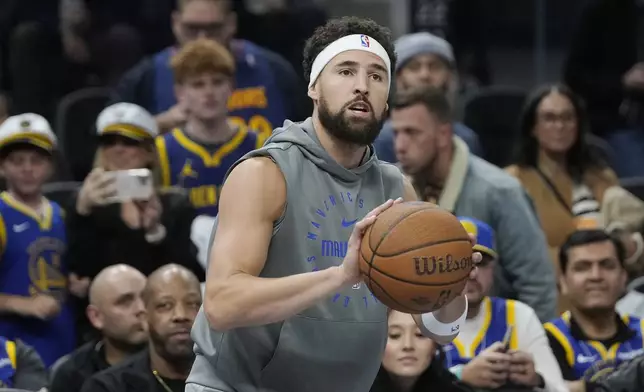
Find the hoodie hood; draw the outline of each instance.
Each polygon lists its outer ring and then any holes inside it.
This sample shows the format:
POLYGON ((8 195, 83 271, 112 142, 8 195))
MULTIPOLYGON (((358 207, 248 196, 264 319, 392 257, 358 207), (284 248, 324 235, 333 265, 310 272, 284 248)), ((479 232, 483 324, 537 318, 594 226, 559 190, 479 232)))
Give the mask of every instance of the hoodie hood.
POLYGON ((322 170, 330 174, 343 182, 351 183, 359 181, 362 174, 371 168, 378 160, 374 151, 373 146, 369 146, 368 154, 369 158, 359 166, 353 169, 348 169, 342 166, 330 156, 321 144, 314 128, 312 118, 310 117, 304 121, 298 123, 286 120, 283 126, 274 130, 272 134, 266 141, 263 148, 269 148, 273 145, 278 144, 288 144, 299 149, 303 156, 322 170))

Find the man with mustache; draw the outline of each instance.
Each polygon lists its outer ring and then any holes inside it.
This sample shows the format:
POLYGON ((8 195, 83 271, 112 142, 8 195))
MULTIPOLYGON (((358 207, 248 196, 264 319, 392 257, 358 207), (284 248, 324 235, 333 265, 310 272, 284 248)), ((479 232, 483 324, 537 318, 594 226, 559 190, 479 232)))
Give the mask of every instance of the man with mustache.
POLYGON ((559 255, 562 272, 560 279, 561 294, 570 302, 570 309, 560 317, 545 324, 551 346, 562 370, 563 376, 572 392, 584 391, 586 387, 592 387, 592 383, 599 377, 607 374, 622 363, 644 354, 642 326, 640 319, 617 314, 615 308, 617 301, 625 289, 627 274, 624 268, 625 251, 621 242, 607 234, 603 229, 579 230, 572 234, 560 249, 559 255))
POLYGON ((82 392, 139 392, 143 391, 166 392, 183 392, 186 378, 194 359, 192 348, 193 344, 189 332, 202 300, 199 281, 192 272, 177 264, 168 264, 158 269, 149 276, 143 295, 146 308, 149 331, 149 348, 128 361, 101 372, 86 381, 82 388, 82 392))
MULTIPOLYGON (((311 117, 300 123, 289 122, 274 131, 263 147, 248 154, 232 166, 220 195, 218 217, 211 247, 204 306, 197 316, 192 332, 197 356, 186 386, 186 392, 329 391, 368 392, 376 377, 387 338, 387 309, 374 298, 362 282, 358 261, 362 236, 379 214, 397 202, 416 199, 415 191, 395 166, 376 160, 372 145, 381 128, 396 59, 389 31, 368 19, 346 17, 329 21, 308 40, 304 52, 304 68, 314 109, 311 117)), ((466 314, 464 297, 460 296, 445 307, 418 320, 421 330, 440 343, 452 340, 466 314)), ((474 253, 473 261, 478 262, 480 254, 474 253)))

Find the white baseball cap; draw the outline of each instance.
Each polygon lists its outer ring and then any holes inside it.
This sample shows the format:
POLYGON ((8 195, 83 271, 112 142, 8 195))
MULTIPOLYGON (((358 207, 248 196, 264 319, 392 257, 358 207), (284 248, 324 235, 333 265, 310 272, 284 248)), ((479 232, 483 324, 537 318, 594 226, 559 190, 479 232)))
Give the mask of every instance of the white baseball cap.
POLYGON ((57 139, 51 128, 50 124, 43 116, 33 113, 25 113, 17 115, 11 116, 0 124, 0 149, 10 145, 20 143, 29 144, 40 148, 50 153, 57 147, 57 139))
POLYGON ((153 139, 159 135, 158 127, 154 118, 147 110, 135 104, 122 102, 112 105, 104 109, 99 115, 96 122, 97 132, 99 136, 114 134, 141 141, 148 139, 153 139))

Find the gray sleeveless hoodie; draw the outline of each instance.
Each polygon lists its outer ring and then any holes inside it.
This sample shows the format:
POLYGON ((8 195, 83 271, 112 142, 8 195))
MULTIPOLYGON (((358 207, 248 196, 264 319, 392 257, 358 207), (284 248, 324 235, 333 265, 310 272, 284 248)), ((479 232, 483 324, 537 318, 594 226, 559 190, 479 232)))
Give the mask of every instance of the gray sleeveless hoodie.
MULTIPOLYGON (((257 327, 240 328, 221 333, 211 329, 202 308, 195 321, 192 331, 196 355, 195 362, 187 382, 226 392, 368 392, 376 376, 387 337, 386 308, 375 299, 363 283, 334 293, 314 306, 285 321, 257 327)), ((347 249, 347 242, 354 223, 383 202, 403 195, 402 174, 394 166, 377 160, 373 152, 366 163, 350 171, 333 160, 321 146, 310 118, 301 123, 285 122, 284 127, 276 129, 263 148, 249 153, 238 162, 252 157, 270 156, 283 172, 287 187, 287 204, 282 218, 276 223, 265 266, 260 277, 275 278, 324 269, 341 263, 347 249)))

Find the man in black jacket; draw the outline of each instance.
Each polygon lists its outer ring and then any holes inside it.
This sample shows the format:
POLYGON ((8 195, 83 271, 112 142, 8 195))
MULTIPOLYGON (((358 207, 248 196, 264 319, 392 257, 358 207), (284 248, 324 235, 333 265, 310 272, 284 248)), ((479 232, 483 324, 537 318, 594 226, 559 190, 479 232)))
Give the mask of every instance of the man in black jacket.
POLYGON ((584 392, 639 392, 644 390, 644 356, 640 356, 631 361, 620 366, 617 370, 601 381, 591 382, 586 383, 584 392))
POLYGON ((85 382, 81 392, 184 392, 185 382, 194 360, 193 343, 190 337, 190 330, 202 301, 199 281, 195 275, 184 267, 174 264, 170 264, 160 268, 149 276, 144 295, 149 328, 149 348, 131 359, 96 375, 85 382))
POLYGON ((121 362, 140 350, 147 341, 147 333, 142 294, 146 284, 146 277, 133 267, 123 264, 118 264, 106 268, 99 273, 92 283, 89 294, 89 304, 86 313, 93 327, 100 331, 102 339, 89 342, 70 354, 58 367, 54 367, 49 392, 79 392, 85 380, 97 373, 121 362))

